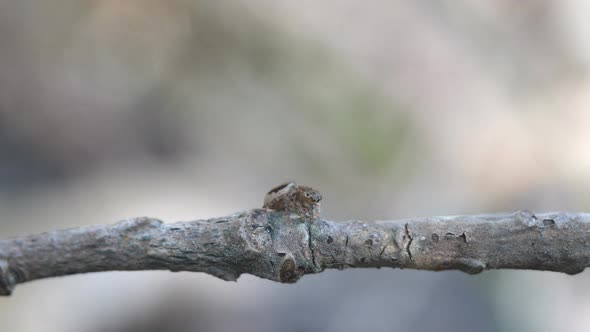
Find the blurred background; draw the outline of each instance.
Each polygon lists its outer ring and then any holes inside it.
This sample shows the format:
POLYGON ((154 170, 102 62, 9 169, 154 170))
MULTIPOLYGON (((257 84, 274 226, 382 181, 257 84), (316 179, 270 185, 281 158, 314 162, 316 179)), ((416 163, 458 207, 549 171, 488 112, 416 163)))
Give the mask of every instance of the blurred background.
MULTIPOLYGON (((264 0, 242 1, 136 0, 52 1, 0 1, 0 237, 116 221, 145 214, 168 222, 220 216, 262 205, 264 192, 287 179, 315 186, 323 193, 323 217, 332 220, 366 220, 511 211, 590 211, 590 22, 587 18, 590 3, 582 0, 548 1, 309 1, 264 0)), ((205 274, 158 271, 99 273, 38 281, 19 286, 12 297, 0 299, 2 331, 401 331, 586 331, 590 320, 590 271, 575 276, 529 271, 491 271, 474 277, 457 272, 366 270, 329 271, 305 277, 295 285, 281 285, 244 274, 237 283, 225 282, 205 274)))

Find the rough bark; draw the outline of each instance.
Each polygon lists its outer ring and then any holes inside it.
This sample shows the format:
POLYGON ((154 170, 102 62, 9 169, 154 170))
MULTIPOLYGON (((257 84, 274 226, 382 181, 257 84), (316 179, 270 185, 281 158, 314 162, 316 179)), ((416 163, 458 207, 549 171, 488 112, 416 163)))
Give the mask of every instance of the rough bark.
POLYGON ((290 212, 256 209, 220 218, 166 224, 156 219, 143 217, 123 221, 113 225, 102 225, 63 230, 0 240, 0 295, 9 295, 17 284, 43 278, 88 272, 120 270, 159 270, 204 272, 226 280, 236 280, 243 272, 283 283, 293 283, 303 275, 321 272, 325 269, 384 267, 430 270, 459 270, 473 274, 489 269, 526 269, 555 271, 575 274, 583 271, 590 263, 590 214, 556 213, 536 214, 526 211, 509 214, 420 218, 405 220, 368 222, 359 221, 337 222, 318 219, 309 220, 290 212))

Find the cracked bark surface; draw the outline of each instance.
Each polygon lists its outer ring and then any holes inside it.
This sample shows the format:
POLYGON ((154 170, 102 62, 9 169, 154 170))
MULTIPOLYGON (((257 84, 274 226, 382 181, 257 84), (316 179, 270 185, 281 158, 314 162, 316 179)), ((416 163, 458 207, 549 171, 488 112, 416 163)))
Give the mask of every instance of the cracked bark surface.
POLYGON ((144 217, 126 220, 112 225, 101 225, 62 230, 0 240, 0 295, 9 295, 17 284, 38 279, 88 272, 122 270, 159 270, 204 272, 225 280, 235 280, 244 273, 279 282, 292 283, 307 274, 318 273, 326 269, 393 267, 438 271, 443 270, 459 270, 473 274, 489 269, 526 269, 556 271, 571 274, 582 272, 590 263, 590 214, 558 213, 534 214, 525 210, 510 214, 434 217, 372 222, 355 221, 341 222, 306 218, 291 212, 254 209, 225 217, 167 224, 157 219, 144 217))

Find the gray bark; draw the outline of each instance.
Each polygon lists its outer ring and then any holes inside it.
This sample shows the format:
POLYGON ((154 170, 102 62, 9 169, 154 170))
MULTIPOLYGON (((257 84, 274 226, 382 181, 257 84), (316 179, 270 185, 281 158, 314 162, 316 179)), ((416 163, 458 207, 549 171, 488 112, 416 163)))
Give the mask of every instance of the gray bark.
POLYGON ((165 224, 156 219, 143 217, 123 221, 113 225, 102 225, 63 230, 0 240, 0 295, 9 295, 17 284, 43 278, 88 272, 120 270, 159 270, 204 272, 226 280, 235 280, 243 273, 290 284, 306 274, 318 273, 326 269, 385 267, 430 270, 459 270, 473 274, 489 269, 527 269, 556 271, 571 274, 582 272, 590 263, 590 214, 550 213, 535 215, 527 210, 511 214, 419 218, 406 220, 367 222, 358 221, 336 222, 319 219, 310 220, 289 212, 254 209, 222 218, 165 224))

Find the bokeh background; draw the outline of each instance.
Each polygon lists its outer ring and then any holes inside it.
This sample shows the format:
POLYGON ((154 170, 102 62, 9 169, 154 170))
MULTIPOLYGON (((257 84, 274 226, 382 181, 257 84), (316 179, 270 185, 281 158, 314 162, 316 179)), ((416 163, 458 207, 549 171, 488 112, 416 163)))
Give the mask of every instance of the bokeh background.
MULTIPOLYGON (((582 0, 548 1, 318 1, 58 0, 0 1, 0 237, 99 223, 112 223, 128 217, 149 215, 169 222, 220 216, 261 205, 264 192, 287 179, 315 186, 323 192, 323 217, 332 220, 365 220, 526 210, 538 211, 590 211, 590 20, 586 19, 590 4, 582 0)), ((532 271, 491 271, 474 277, 457 272, 366 270, 329 271, 305 277, 294 285, 281 285, 244 274, 237 283, 224 282, 206 274, 158 271, 97 273, 38 281, 18 286, 13 297, 0 299, 1 331, 375 331, 587 331, 590 323, 590 271, 574 276, 532 271)))

